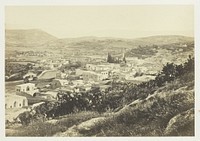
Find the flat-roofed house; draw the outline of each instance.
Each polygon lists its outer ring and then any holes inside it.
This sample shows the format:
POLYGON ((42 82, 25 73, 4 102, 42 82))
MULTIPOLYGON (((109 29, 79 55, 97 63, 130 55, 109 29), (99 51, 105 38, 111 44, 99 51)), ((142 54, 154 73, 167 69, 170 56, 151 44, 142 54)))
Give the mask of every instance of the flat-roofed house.
POLYGON ((34 93, 39 92, 40 91, 36 88, 38 87, 35 87, 35 84, 31 83, 24 83, 26 84, 16 85, 15 90, 16 90, 16 94, 18 94, 25 93, 31 95, 32 97, 34 93))
POLYGON ((99 75, 100 76, 100 80, 103 80, 109 78, 110 74, 110 72, 108 71, 101 71, 99 75))
POLYGON ((100 77, 98 73, 91 71, 84 71, 82 75, 84 81, 91 81, 91 80, 95 81, 99 81, 100 79, 100 77))
POLYGON ((86 69, 90 71, 103 71, 115 69, 119 69, 120 68, 120 64, 108 63, 103 64, 98 65, 92 64, 86 64, 86 69))
POLYGON ((87 81, 91 80, 95 81, 99 81, 109 78, 110 74, 109 75, 109 71, 99 71, 95 72, 91 71, 85 71, 82 75, 84 81, 87 81))
POLYGON ((5 100, 5 107, 6 109, 11 108, 20 108, 28 106, 28 102, 27 98, 23 96, 13 95, 6 95, 5 100))

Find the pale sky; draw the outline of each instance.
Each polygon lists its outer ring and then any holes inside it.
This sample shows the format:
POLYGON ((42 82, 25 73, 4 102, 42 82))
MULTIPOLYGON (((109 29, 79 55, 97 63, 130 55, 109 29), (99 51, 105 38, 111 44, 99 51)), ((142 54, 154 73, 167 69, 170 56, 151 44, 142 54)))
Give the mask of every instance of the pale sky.
POLYGON ((134 6, 6 6, 5 11, 5 21, 6 29, 40 29, 45 31, 59 38, 65 38, 87 36, 110 37, 135 38, 144 36, 163 35, 177 35, 194 36, 194 7, 191 5, 162 5, 152 6, 136 5, 134 6))

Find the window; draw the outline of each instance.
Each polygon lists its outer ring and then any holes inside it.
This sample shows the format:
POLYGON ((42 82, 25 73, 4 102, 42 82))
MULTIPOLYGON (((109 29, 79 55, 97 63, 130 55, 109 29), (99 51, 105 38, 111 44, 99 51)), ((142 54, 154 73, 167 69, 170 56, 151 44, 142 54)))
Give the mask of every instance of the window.
POLYGON ((5 104, 5 108, 7 108, 7 104, 5 104))
POLYGON ((17 107, 17 102, 15 100, 14 105, 14 107, 17 107))
POLYGON ((26 91, 29 91, 30 89, 29 85, 28 87, 27 85, 26 91))
POLYGON ((20 102, 19 107, 21 107, 21 103, 20 102))
POLYGON ((23 106, 26 106, 26 100, 24 98, 23 102, 23 106))

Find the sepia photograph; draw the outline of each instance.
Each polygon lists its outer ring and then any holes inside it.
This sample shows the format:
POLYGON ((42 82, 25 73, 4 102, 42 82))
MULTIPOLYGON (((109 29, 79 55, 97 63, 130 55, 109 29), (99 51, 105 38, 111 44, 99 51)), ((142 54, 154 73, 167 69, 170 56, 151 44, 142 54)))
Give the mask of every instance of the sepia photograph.
POLYGON ((195 46, 194 13, 194 5, 48 5, 8 5, 4 7, 5 17, 5 74, 4 78, 5 86, 5 108, 5 136, 8 137, 156 137, 160 136, 165 137, 179 136, 186 137, 195 137, 195 71, 194 67, 195 59, 194 44, 195 46))

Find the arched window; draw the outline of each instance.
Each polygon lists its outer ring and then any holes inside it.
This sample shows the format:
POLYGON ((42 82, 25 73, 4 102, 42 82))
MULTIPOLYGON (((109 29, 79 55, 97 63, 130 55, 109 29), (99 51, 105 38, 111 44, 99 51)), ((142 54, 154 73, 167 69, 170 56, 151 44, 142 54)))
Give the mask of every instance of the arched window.
POLYGON ((33 97, 36 97, 37 93, 35 93, 34 92, 33 97))
POLYGON ((30 90, 29 86, 27 86, 26 91, 29 91, 30 90))
POLYGON ((17 102, 15 100, 14 105, 14 107, 17 107, 17 102))
POLYGON ((7 109, 7 104, 5 104, 5 108, 7 109))
POLYGON ((26 101, 27 100, 23 99, 23 106, 26 106, 26 101))
POLYGON ((21 107, 21 103, 20 102, 19 107, 21 107))

